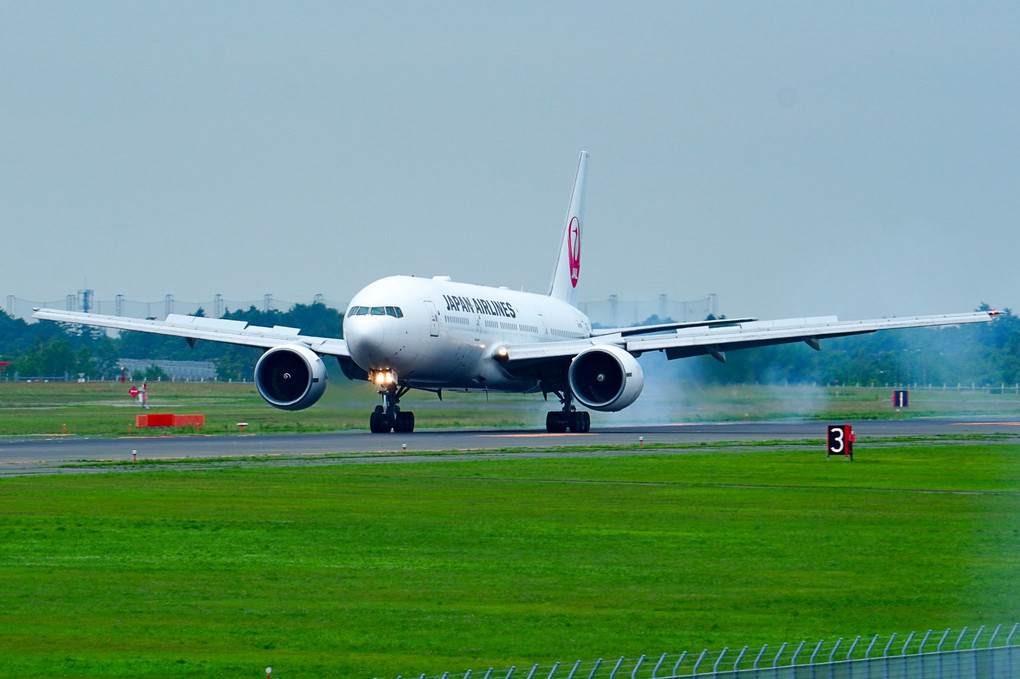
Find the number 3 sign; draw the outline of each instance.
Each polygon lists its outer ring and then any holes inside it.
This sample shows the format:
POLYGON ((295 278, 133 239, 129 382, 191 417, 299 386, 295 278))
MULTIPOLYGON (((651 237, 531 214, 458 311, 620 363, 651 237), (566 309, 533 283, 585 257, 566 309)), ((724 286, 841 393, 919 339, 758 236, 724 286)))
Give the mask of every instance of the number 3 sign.
POLYGON ((853 457, 852 449, 855 438, 851 425, 829 425, 827 428, 827 457, 834 455, 843 455, 852 461, 853 457))

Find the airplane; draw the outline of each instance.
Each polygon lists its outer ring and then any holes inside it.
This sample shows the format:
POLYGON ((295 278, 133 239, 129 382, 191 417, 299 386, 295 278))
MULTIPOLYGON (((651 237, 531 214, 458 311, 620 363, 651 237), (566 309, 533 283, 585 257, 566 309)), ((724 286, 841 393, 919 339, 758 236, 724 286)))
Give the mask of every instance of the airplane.
POLYGON ((326 390, 327 372, 323 357, 336 357, 346 378, 375 384, 382 399, 369 417, 371 433, 412 432, 415 427, 414 413, 399 409, 400 399, 412 388, 436 393, 441 400, 443 390, 554 394, 562 406, 546 415, 546 430, 551 433, 588 433, 592 422, 588 410, 616 412, 633 404, 642 392, 644 376, 637 358, 647 352, 662 351, 669 360, 705 354, 724 362, 728 351, 801 341, 819 351, 821 339, 910 327, 954 325, 992 321, 995 311, 840 322, 835 316, 761 321, 754 318, 717 319, 596 330, 578 305, 588 152, 580 153, 549 292, 541 294, 457 282, 448 277, 389 276, 371 283, 354 295, 344 315, 343 338, 309 337, 296 328, 255 326, 239 321, 171 314, 161 321, 38 308, 32 316, 39 319, 184 337, 192 346, 200 339, 263 348, 264 352, 254 367, 254 384, 265 401, 276 408, 295 411, 312 406, 326 390))

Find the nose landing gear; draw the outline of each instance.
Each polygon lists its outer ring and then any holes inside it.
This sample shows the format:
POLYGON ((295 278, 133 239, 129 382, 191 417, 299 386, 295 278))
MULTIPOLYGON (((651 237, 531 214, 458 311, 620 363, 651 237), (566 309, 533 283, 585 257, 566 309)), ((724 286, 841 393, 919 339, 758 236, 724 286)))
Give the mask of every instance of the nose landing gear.
POLYGON ((382 395, 383 404, 376 407, 370 418, 370 432, 375 433, 388 433, 392 430, 397 433, 411 433, 414 429, 414 414, 410 411, 401 411, 398 405, 399 399, 409 391, 409 387, 399 387, 395 384, 391 384, 378 392, 382 395))

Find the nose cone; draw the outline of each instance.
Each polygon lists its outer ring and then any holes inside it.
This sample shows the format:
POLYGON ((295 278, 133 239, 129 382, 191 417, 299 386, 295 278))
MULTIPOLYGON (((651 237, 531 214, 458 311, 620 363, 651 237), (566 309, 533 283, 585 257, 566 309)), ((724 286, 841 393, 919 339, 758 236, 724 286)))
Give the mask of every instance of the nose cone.
POLYGON ((387 317, 365 315, 361 316, 355 315, 344 320, 344 335, 351 357, 358 366, 365 370, 386 369, 393 367, 387 362, 392 358, 393 352, 387 341, 387 317))
POLYGON ((344 320, 344 336, 352 359, 362 370, 395 370, 402 374, 409 371, 409 362, 413 360, 414 351, 408 352, 408 334, 416 328, 414 314, 412 310, 416 280, 410 277, 395 276, 378 280, 365 287, 352 298, 344 320))

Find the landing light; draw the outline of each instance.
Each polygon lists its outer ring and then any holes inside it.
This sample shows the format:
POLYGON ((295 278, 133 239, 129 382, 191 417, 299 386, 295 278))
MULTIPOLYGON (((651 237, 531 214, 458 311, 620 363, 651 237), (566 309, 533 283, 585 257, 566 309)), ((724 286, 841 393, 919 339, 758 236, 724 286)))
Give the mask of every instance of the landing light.
POLYGON ((370 374, 370 380, 374 382, 378 385, 386 385, 396 383, 396 376, 394 372, 389 370, 382 370, 380 371, 376 371, 370 374))

